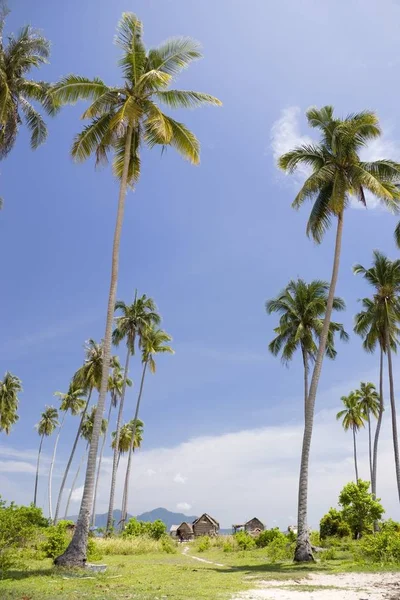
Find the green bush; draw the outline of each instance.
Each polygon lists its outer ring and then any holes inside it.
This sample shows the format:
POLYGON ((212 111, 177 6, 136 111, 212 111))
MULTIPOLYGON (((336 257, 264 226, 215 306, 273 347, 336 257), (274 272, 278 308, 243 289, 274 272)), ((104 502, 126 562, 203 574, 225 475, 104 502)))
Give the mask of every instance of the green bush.
POLYGON ((39 548, 47 558, 55 558, 65 551, 71 539, 70 526, 73 525, 73 521, 64 520, 60 520, 57 525, 49 526, 45 533, 46 539, 41 544, 39 548))
POLYGON ((367 535, 358 542, 355 551, 355 558, 363 562, 368 562, 376 564, 400 564, 400 533, 389 528, 374 535, 367 535))
POLYGON ((228 538, 225 542, 224 540, 223 547, 222 545, 223 552, 228 553, 232 552, 236 549, 235 548, 233 541, 229 539, 228 538))
POLYGON ((197 544, 197 551, 200 552, 204 552, 210 549, 211 546, 211 542, 209 537, 207 536, 205 536, 200 538, 197 544))
POLYGON ((324 562, 330 560, 335 560, 337 557, 336 549, 332 547, 333 548, 329 548, 323 552, 322 551, 319 555, 319 557, 323 563, 324 562))
POLYGON ((88 540, 87 551, 87 560, 90 561, 97 561, 102 560, 103 556, 98 545, 97 545, 95 540, 93 537, 89 536, 88 540))
POLYGON ((280 562, 293 559, 294 551, 294 544, 289 544, 285 536, 281 537, 276 537, 267 547, 267 556, 271 563, 280 562))
POLYGON ((279 528, 275 528, 263 531, 255 540, 256 547, 263 548, 269 545, 274 539, 279 538, 283 538, 287 542, 287 537, 281 532, 280 532, 279 528))
POLYGON ((235 540, 240 550, 249 550, 255 547, 255 541, 253 537, 248 533, 244 531, 240 531, 234 535, 235 540))
POLYGON ((139 521, 135 518, 131 518, 127 524, 123 532, 123 537, 134 537, 146 535, 151 538, 157 540, 161 539, 166 533, 166 526, 161 520, 157 520, 153 522, 147 522, 139 521))
POLYGON ((163 552, 170 554, 174 554, 177 553, 177 545, 169 536, 165 535, 161 538, 161 545, 163 552))
POLYGON ((336 536, 341 537, 346 537, 351 535, 351 530, 349 525, 345 521, 342 512, 337 510, 338 509, 331 508, 325 516, 321 519, 320 524, 320 539, 324 540, 328 537, 336 536))

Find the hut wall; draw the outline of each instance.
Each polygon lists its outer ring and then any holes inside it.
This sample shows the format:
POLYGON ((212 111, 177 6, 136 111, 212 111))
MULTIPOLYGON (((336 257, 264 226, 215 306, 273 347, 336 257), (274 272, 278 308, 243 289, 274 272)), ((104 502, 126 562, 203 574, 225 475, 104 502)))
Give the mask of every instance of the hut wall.
POLYGON ((215 525, 211 523, 208 519, 204 517, 205 518, 201 518, 198 522, 193 525, 193 528, 195 536, 216 535, 217 533, 217 529, 215 525))

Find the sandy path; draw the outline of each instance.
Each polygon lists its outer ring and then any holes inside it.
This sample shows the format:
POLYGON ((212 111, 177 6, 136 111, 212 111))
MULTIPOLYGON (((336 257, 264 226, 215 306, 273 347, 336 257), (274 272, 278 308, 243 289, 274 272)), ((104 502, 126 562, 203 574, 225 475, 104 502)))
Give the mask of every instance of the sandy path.
POLYGON ((203 563, 209 564, 220 567, 224 567, 225 565, 218 563, 213 562, 196 556, 188 554, 189 548, 189 546, 186 546, 183 550, 182 554, 188 556, 194 560, 196 560, 203 563))
POLYGON ((311 573, 307 579, 280 581, 264 581, 259 583, 259 588, 238 595, 231 600, 396 600, 400 600, 400 573, 383 573, 371 574, 355 573, 330 575, 311 573), (307 590, 307 587, 319 587, 313 591, 307 590))

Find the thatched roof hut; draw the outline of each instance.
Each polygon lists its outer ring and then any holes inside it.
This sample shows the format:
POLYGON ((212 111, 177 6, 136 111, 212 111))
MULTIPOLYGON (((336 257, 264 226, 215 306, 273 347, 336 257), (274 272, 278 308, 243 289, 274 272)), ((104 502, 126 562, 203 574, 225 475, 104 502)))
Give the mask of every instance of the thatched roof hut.
POLYGON ((212 517, 206 513, 205 513, 193 522, 193 532, 195 537, 208 535, 209 536, 214 536, 218 535, 220 527, 219 523, 212 517))

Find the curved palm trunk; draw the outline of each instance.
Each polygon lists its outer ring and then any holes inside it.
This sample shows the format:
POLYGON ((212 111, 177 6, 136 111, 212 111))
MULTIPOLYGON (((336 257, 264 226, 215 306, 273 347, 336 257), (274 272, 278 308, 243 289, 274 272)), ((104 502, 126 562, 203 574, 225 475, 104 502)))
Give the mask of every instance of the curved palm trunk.
POLYGON ((79 425, 69 459, 64 473, 59 492, 57 502, 54 520, 54 524, 57 524, 59 514, 61 505, 62 497, 68 475, 74 456, 80 436, 82 426, 89 404, 92 392, 92 387, 89 392, 88 398, 83 411, 82 412, 80 421, 79 425))
POLYGON ((310 542, 307 521, 308 489, 308 476, 309 458, 313 427, 314 412, 316 396, 324 357, 326 348, 327 339, 332 312, 335 292, 338 277, 340 258, 341 244, 343 229, 343 211, 338 217, 334 256, 333 266, 331 279, 327 302, 327 307, 322 330, 305 410, 305 425, 303 438, 300 470, 298 500, 298 533, 294 559, 297 562, 301 562, 314 561, 310 542))
POLYGON ((98 463, 96 479, 94 495, 93 501, 92 516, 92 526, 95 527, 96 511, 96 504, 98 488, 99 481, 102 461, 104 449, 106 441, 108 429, 110 421, 111 414, 113 402, 113 398, 111 396, 107 420, 107 427, 103 439, 100 452, 98 463))
POLYGON ((389 336, 389 332, 387 327, 386 336, 386 343, 388 363, 389 379, 389 387, 391 408, 392 426, 393 439, 393 443, 395 462, 396 478, 398 491, 399 501, 400 499, 400 463, 398 439, 397 426, 396 407, 395 400, 393 376, 392 359, 389 336))
POLYGON ((130 445, 125 481, 123 502, 121 514, 122 529, 124 528, 127 515, 127 510, 129 491, 129 485, 131 468, 132 456, 134 448, 134 443, 136 434, 137 422, 142 395, 145 376, 147 368, 148 360, 144 364, 142 374, 140 388, 135 411, 134 422, 132 433, 131 445, 130 445))
POLYGON ((87 545, 91 512, 93 500, 94 484, 99 437, 101 432, 101 427, 108 385, 108 380, 110 361, 113 322, 116 298, 119 262, 119 251, 128 179, 128 172, 130 160, 130 153, 132 138, 132 126, 129 126, 126 137, 123 172, 122 174, 119 195, 117 215, 113 244, 111 276, 104 341, 104 349, 102 375, 100 391, 94 423, 87 465, 83 495, 78 519, 71 542, 65 552, 55 560, 56 564, 64 566, 84 566, 86 561, 87 545))
POLYGON ((37 464, 34 493, 34 499, 33 503, 35 507, 36 505, 37 499, 37 495, 38 479, 39 471, 40 459, 44 434, 41 436, 40 443, 38 453, 37 464))
POLYGON ((373 454, 373 466, 371 482, 371 490, 374 497, 376 497, 377 479, 377 470, 378 452, 378 448, 379 438, 383 415, 384 409, 383 386, 383 349, 381 346, 380 353, 380 371, 379 394, 380 398, 379 403, 379 411, 377 423, 375 433, 374 439, 373 454))
POLYGON ((110 533, 113 526, 113 519, 114 505, 116 481, 118 466, 118 461, 120 433, 121 428, 126 388, 126 383, 129 371, 130 354, 129 344, 127 344, 127 353, 125 365, 123 386, 120 401, 117 419, 115 441, 115 446, 113 456, 113 462, 111 482, 109 504, 107 519, 106 533, 110 533))
POLYGON ((355 470, 356 480, 356 484, 358 484, 359 477, 358 474, 357 454, 356 439, 356 431, 354 427, 352 428, 353 434, 353 444, 354 458, 355 470))
POLYGON ((65 509, 64 518, 66 521, 67 517, 70 503, 72 496, 72 494, 75 488, 80 472, 82 466, 85 458, 86 458, 87 454, 88 446, 87 446, 85 451, 81 458, 78 468, 74 477, 68 497, 65 509))
POLYGON ((370 471, 370 475, 371 487, 372 485, 373 466, 372 455, 372 444, 371 423, 370 412, 368 409, 367 414, 368 429, 369 449, 369 459, 370 471))
POLYGON ((309 389, 308 380, 309 368, 308 357, 306 352, 304 348, 302 346, 302 351, 304 370, 304 407, 305 417, 306 415, 306 410, 308 395, 309 389))
POLYGON ((66 412, 64 412, 63 416, 56 438, 53 451, 52 459, 49 472, 48 489, 49 513, 50 521, 54 520, 53 519, 52 504, 52 480, 53 472, 56 456, 57 449, 60 435, 64 422, 66 414, 66 412))

